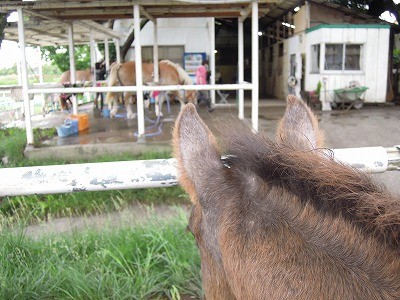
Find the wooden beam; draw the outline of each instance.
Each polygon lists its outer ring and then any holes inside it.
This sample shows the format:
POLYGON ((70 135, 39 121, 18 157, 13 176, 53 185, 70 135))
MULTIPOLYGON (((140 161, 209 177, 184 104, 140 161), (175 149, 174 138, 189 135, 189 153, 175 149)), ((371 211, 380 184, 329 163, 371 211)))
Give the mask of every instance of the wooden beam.
POLYGON ((116 38, 118 39, 120 38, 120 34, 118 34, 114 31, 111 29, 107 28, 102 25, 91 20, 87 20, 83 21, 78 21, 77 20, 78 24, 83 24, 83 25, 94 29, 112 38, 116 38))

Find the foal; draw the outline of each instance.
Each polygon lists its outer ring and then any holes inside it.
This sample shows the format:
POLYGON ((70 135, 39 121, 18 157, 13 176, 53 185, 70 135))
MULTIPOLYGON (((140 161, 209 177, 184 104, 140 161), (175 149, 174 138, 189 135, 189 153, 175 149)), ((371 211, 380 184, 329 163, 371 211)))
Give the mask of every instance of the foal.
POLYGON ((289 95, 285 114, 278 127, 276 142, 258 134, 254 134, 249 129, 233 127, 224 131, 224 142, 221 151, 214 136, 198 115, 194 106, 188 103, 179 115, 174 130, 173 145, 178 164, 180 183, 190 196, 194 204, 188 226, 195 238, 200 251, 203 287, 206 299, 400 299, 400 199, 396 199, 381 187, 373 183, 367 175, 347 166, 336 162, 322 151, 323 139, 315 116, 302 100, 289 95))

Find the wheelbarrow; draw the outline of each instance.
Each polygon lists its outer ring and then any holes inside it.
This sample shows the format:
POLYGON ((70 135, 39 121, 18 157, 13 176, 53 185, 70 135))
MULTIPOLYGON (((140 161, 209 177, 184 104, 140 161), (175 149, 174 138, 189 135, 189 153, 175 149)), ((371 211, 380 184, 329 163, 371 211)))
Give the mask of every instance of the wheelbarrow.
POLYGON ((364 101, 365 93, 368 88, 369 87, 361 86, 351 86, 353 87, 348 87, 334 90, 335 97, 334 100, 335 104, 339 105, 343 108, 347 105, 348 105, 347 109, 354 107, 355 109, 359 109, 363 107, 364 103, 364 101))

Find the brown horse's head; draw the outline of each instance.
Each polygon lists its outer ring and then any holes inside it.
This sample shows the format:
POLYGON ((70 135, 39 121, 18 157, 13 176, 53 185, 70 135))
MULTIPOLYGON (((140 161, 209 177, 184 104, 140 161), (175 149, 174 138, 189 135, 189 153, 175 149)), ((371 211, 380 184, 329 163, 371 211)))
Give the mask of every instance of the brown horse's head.
POLYGON ((217 140, 197 113, 194 105, 188 103, 180 113, 175 126, 173 140, 174 152, 178 162, 179 182, 191 197, 193 204, 189 227, 195 238, 200 251, 203 286, 206 299, 400 299, 400 259, 399 255, 400 211, 400 202, 374 183, 364 174, 336 162, 322 151, 322 136, 315 116, 302 100, 290 96, 285 114, 278 127, 277 140, 273 141, 240 125, 225 127, 221 149, 217 140))

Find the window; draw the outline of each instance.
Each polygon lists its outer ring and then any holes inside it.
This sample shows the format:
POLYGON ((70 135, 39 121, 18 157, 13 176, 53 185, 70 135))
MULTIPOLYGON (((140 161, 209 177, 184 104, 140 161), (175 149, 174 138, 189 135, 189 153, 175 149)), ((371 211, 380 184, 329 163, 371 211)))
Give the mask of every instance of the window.
POLYGON ((361 55, 362 45, 344 44, 325 44, 325 65, 324 70, 344 70, 348 71, 355 70, 361 70, 361 55))
MULTIPOLYGON (((179 64, 182 65, 183 61, 184 47, 182 46, 159 46, 158 48, 159 60, 167 59, 179 64)), ((142 60, 145 62, 152 62, 153 60, 153 47, 151 46, 143 46, 142 49, 142 60)))
POLYGON ((325 48, 325 70, 342 70, 343 68, 342 64, 343 62, 343 44, 327 44, 325 48))
POLYGON ((361 70, 361 62, 360 64, 361 58, 361 45, 345 45, 345 70, 361 70))
POLYGON ((320 73, 320 45, 318 44, 316 45, 312 45, 311 48, 311 73, 320 73))

